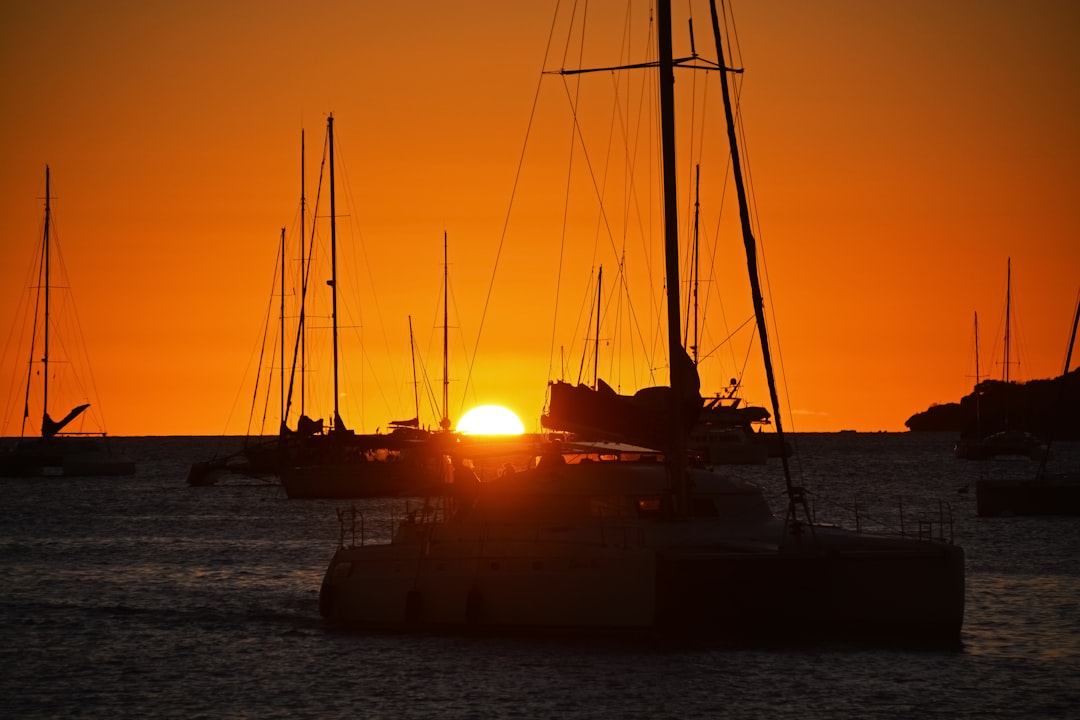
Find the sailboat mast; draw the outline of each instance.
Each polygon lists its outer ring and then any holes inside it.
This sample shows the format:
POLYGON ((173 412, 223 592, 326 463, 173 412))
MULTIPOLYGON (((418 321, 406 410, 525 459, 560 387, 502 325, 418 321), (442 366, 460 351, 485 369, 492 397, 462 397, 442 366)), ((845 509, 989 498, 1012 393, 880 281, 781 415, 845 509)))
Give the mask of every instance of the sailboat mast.
POLYGON ((700 199, 700 164, 695 166, 695 206, 693 243, 692 258, 692 265, 693 281, 692 285, 693 303, 693 330, 692 357, 695 367, 698 363, 699 359, 698 355, 699 343, 698 333, 699 329, 699 296, 698 292, 699 280, 699 221, 700 199))
POLYGON ((50 330, 50 257, 51 253, 50 246, 51 197, 50 186, 50 170, 46 165, 45 186, 45 213, 43 243, 44 279, 44 324, 43 333, 43 381, 42 434, 45 434, 45 419, 48 414, 49 358, 50 330))
MULTIPOLYGON (((784 439, 777 388, 768 339, 766 319, 757 263, 756 242, 753 236, 746 192, 743 179, 731 98, 723 49, 723 44, 715 0, 710 0, 710 10, 721 84, 732 166, 739 205, 740 217, 753 303, 769 390, 778 442, 783 446, 784 439)), ((796 499, 787 457, 782 452, 781 456, 789 502, 794 503, 796 499)))
POLYGON ((300 337, 299 341, 300 347, 300 416, 304 415, 306 411, 306 327, 303 316, 305 307, 307 278, 306 269, 305 226, 306 203, 305 186, 305 139, 304 130, 301 129, 301 166, 300 171, 301 183, 300 212, 300 274, 301 280, 300 337))
POLYGON ((977 389, 980 382, 979 353, 978 334, 978 318, 977 311, 974 312, 974 337, 975 359, 975 385, 977 389))
POLYGON ((674 66, 672 45, 671 0, 659 0, 657 7, 658 33, 659 85, 663 178, 664 234, 668 336, 671 396, 671 447, 665 449, 675 487, 677 513, 683 514, 687 512, 688 492, 685 474, 686 464, 686 433, 683 402, 689 393, 690 383, 687 364, 681 361, 685 351, 682 345, 680 301, 678 231, 674 114, 674 66))
POLYGON ((1003 380, 1007 384, 1010 380, 1010 333, 1011 311, 1011 257, 1007 259, 1007 283, 1006 304, 1005 325, 1004 358, 1003 380))
POLYGON ((444 280, 443 321, 443 391, 442 398, 443 410, 440 425, 445 431, 451 426, 448 409, 449 382, 448 373, 448 266, 447 233, 444 229, 444 280))
POLYGON ((332 277, 330 282, 332 298, 332 323, 334 415, 333 422, 335 429, 340 429, 339 398, 339 362, 338 339, 337 286, 336 262, 337 258, 336 247, 336 217, 335 194, 334 150, 333 135, 333 118, 331 113, 328 118, 328 140, 331 238, 331 273, 332 277))
POLYGON ((411 315, 408 316, 409 328, 410 350, 410 355, 412 363, 412 368, 414 395, 414 409, 416 421, 416 427, 419 427, 419 399, 415 347, 413 328, 411 315))
POLYGON ((974 394, 975 402, 976 426, 981 434, 981 408, 979 386, 980 380, 979 357, 978 330, 978 318, 977 311, 974 312, 974 335, 975 357, 975 371, 976 373, 974 394))
POLYGON ((287 426, 287 405, 285 375, 284 371, 286 359, 285 326, 285 274, 286 252, 285 238, 286 228, 282 226, 280 241, 280 362, 279 378, 280 392, 279 398, 280 410, 280 427, 282 433, 287 426))
POLYGON ((1076 337, 1078 324, 1080 324, 1080 296, 1078 296, 1070 340, 1068 345, 1063 372, 1063 376, 1068 376, 1074 345, 1076 337))
POLYGON ((598 270, 597 301, 596 314, 594 352, 594 381, 592 385, 594 390, 598 388, 598 360, 600 339, 599 339, 601 319, 602 285, 602 264, 598 270))

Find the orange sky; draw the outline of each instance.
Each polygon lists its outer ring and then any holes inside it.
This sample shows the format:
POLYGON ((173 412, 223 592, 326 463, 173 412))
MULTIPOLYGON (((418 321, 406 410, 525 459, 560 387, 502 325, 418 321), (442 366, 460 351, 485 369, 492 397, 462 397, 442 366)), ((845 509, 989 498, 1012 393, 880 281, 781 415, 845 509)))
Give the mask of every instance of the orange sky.
MULTIPOLYGON (((270 300, 280 228, 294 232, 299 202, 301 129, 306 130, 308 199, 313 203, 327 114, 333 112, 340 156, 338 196, 341 290, 350 300, 346 423, 366 432, 413 413, 408 317, 427 371, 440 393, 442 234, 449 234, 451 307, 451 415, 480 403, 504 403, 536 430, 548 379, 581 363, 589 275, 600 262, 614 288, 614 244, 600 237, 591 179, 575 173, 567 206, 567 95, 561 77, 540 77, 555 3, 463 3, 235 2, 146 3, 127 1, 37 3, 15 0, 0 7, 0 91, 5 100, 0 171, 0 328, 8 350, 42 222, 45 165, 52 167, 53 210, 107 428, 112 435, 243 433, 247 428, 255 354, 270 300), (564 205, 570 209, 562 285, 556 290, 564 205), (462 361, 477 352, 471 375, 462 361)), ((1000 376, 1006 259, 1012 257, 1016 380, 1060 374, 1080 280, 1080 52, 1074 39, 1080 11, 1073 2, 772 1, 737 4, 742 115, 785 393, 787 430, 901 430, 910 414, 968 393, 974 381, 972 315, 980 313, 981 374, 1000 376)), ((657 208, 640 199, 631 211, 605 203, 609 226, 626 248, 636 320, 607 318, 601 332, 607 350, 656 340, 644 269, 637 217, 653 222, 657 208), (642 340, 628 338, 630 322, 639 322, 642 340)), ((736 238, 719 231, 716 277, 724 279, 723 315, 714 303, 705 322, 713 339, 748 317, 744 259, 736 238)), ((722 117, 717 116, 702 141, 703 212, 714 235, 724 159, 722 117)), ((706 392, 718 390, 747 354, 745 332, 723 351, 728 366, 702 370, 706 392)), ((5 350, 0 400, 6 404, 2 434, 19 434, 8 403, 10 378, 23 375, 26 359, 5 350)), ((756 351, 746 365, 744 394, 750 402, 767 404, 756 351)), ((642 382, 625 366, 603 361, 601 376, 627 393, 642 382)), ((712 57, 707 5, 693 3, 698 52, 712 57)), ((687 54, 688 1, 674 0, 676 54, 687 54)), ((614 2, 592 4, 590 22, 620 31, 614 2)), ((617 150, 588 137, 595 178, 617 150)), ((690 209, 691 160, 682 161, 679 210, 690 209)), ((617 44, 588 56, 590 62, 617 63, 617 44)), ((582 95, 612 87, 610 77, 593 76, 582 95)), ((679 74, 679 92, 705 78, 679 74)), ((563 65, 561 39, 546 67, 563 65)), ((599 111, 581 121, 610 128, 599 111)), ((438 419, 427 403, 420 412, 426 424, 438 419)), ((680 135, 680 152, 698 142, 680 135)))

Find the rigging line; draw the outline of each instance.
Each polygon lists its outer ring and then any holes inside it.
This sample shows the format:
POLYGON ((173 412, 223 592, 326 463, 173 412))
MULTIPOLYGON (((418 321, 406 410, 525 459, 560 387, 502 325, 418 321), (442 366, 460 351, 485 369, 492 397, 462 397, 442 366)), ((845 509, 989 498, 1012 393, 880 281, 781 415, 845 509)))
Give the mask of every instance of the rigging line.
MULTIPOLYGON (((273 275, 275 279, 272 284, 266 312, 264 316, 262 337, 258 359, 256 366, 256 374, 248 420, 246 434, 250 436, 252 428, 252 420, 255 415, 262 373, 267 341, 267 336, 269 332, 271 311, 273 306, 274 295, 273 291, 276 284, 276 276, 278 268, 278 262, 276 258, 273 275)), ((265 427, 265 412, 259 429, 261 435, 265 427)))
MULTIPOLYGON (((758 273, 758 252, 751 225, 751 219, 746 194, 740 192, 740 215, 743 231, 744 245, 763 359, 770 397, 774 411, 776 431, 780 438, 784 437, 779 409, 779 402, 769 349, 764 305, 758 273)), ((725 97, 725 114, 737 185, 742 181, 741 166, 739 160, 736 128, 731 103, 726 70, 719 73, 725 97)), ((785 484, 789 492, 790 502, 788 513, 789 520, 795 520, 796 496, 787 458, 782 456, 785 484)), ((723 65, 723 40, 717 15, 715 0, 710 3, 712 24, 718 58, 723 65)))
MULTIPOLYGON (((21 365, 22 349, 20 339, 30 337, 33 332, 32 326, 27 332, 27 324, 32 322, 35 316, 29 312, 29 289, 33 287, 34 270, 37 255, 35 254, 24 272, 23 292, 21 292, 13 314, 14 321, 10 325, 3 352, 0 356, 0 367, 7 368, 10 362, 16 370, 9 374, 5 373, 9 379, 4 407, 3 421, 0 425, 0 436, 6 436, 8 427, 12 419, 11 411, 16 407, 15 403, 23 388, 20 382, 21 374, 18 369, 21 365)), ((28 357, 33 358, 33 350, 28 357)))
MULTIPOLYGON (((574 98, 570 100, 571 114, 575 120, 571 128, 563 213, 563 219, 554 318, 559 316, 559 296, 561 288, 562 267, 564 263, 572 179, 574 163, 575 141, 580 132, 576 114, 581 90, 581 82, 576 78, 574 98)), ((615 74, 610 73, 615 100, 609 123, 607 155, 609 160, 616 135, 615 129, 616 123, 624 140, 624 161, 630 156, 625 149, 628 143, 625 123, 620 112, 619 87, 615 74)), ((603 229, 607 228, 609 240, 614 250, 614 241, 601 199, 599 204, 601 208, 594 233, 593 254, 590 265, 590 277, 594 276, 595 269, 600 265, 602 275, 602 264, 597 250, 596 237, 600 236, 603 229)), ((588 327, 592 327, 593 311, 597 313, 597 325, 602 314, 594 302, 592 282, 590 281, 582 301, 571 337, 576 338, 582 325, 583 306, 588 308, 588 327)), ((588 329, 582 350, 577 381, 580 382, 584 372, 588 350, 588 329)), ((584 52, 585 21, 583 17, 582 24, 582 41, 578 47, 578 65, 583 64, 584 52)), ((550 364, 554 356, 555 334, 557 321, 552 322, 552 337, 549 349, 549 378, 550 374, 550 364)), ((606 170, 599 193, 601 197, 606 192, 608 176, 606 170)), ((629 31, 629 15, 627 15, 623 30, 625 39, 629 31)), ((625 239, 626 217, 623 221, 624 234, 623 241, 625 253, 625 239)), ((570 95, 564 75, 564 87, 570 95)), ((567 55, 568 49, 564 54, 564 68, 567 55)), ((630 203, 624 203, 624 207, 628 207, 630 203)), ((610 168, 610 162, 604 167, 610 168)), ((594 368, 597 374, 600 369, 594 368)))
MULTIPOLYGON (((327 165, 328 134, 324 134, 324 144, 319 167, 319 173, 317 182, 315 202, 311 212, 312 220, 307 252, 307 264, 302 281, 301 314, 299 325, 303 335, 306 339, 307 321, 307 294, 314 265, 317 230, 317 218, 324 185, 323 181, 327 165)), ((313 388, 307 384, 309 380, 306 374, 302 374, 301 381, 304 386, 303 394, 314 396, 312 392, 313 388)), ((307 368, 307 349, 306 344, 301 350, 306 358, 304 364, 307 368)), ((305 241, 301 237, 301 242, 305 241)))
MULTIPOLYGON (((599 220, 606 231, 611 250, 617 258, 619 254, 619 249, 615 243, 614 234, 607 212, 602 190, 597 178, 589 152, 585 144, 584 137, 578 118, 577 108, 565 80, 563 85, 570 109, 573 125, 573 132, 574 138, 577 142, 572 144, 571 153, 580 145, 580 151, 583 156, 592 188, 598 204, 600 215, 599 220)), ((568 168, 568 182, 567 193, 569 196, 569 178, 570 172, 568 168)), ((564 211, 564 235, 565 233, 565 218, 566 214, 564 211)))
MULTIPOLYGON (((376 278, 364 234, 359 222, 360 214, 351 185, 351 179, 340 140, 340 129, 335 134, 336 152, 340 178, 345 187, 345 201, 349 209, 349 224, 356 239, 350 246, 354 277, 359 278, 362 273, 358 265, 362 265, 371 297, 367 304, 373 307, 379 335, 385 352, 389 355, 392 346, 380 299, 381 295, 376 289, 376 278)), ((363 304, 361 300, 359 282, 349 288, 358 317, 352 328, 362 353, 367 355, 372 377, 378 377, 379 373, 372 361, 364 337, 363 304)), ((402 406, 401 389, 404 375, 397 375, 395 371, 400 369, 400 365, 392 364, 390 385, 396 389, 395 405, 402 406)), ((392 404, 384 391, 388 383, 376 383, 389 413, 392 404)), ((353 314, 350 307, 346 306, 344 310, 349 317, 353 314)), ((365 377, 361 375, 361 386, 365 387, 365 377)), ((361 400, 366 394, 361 390, 361 400)))
MULTIPOLYGON (((22 422, 20 428, 20 437, 25 435, 26 424, 29 419, 29 404, 31 384, 33 380, 34 359, 36 355, 38 325, 36 319, 40 317, 41 291, 41 285, 44 277, 45 247, 44 241, 38 259, 38 268, 37 291, 35 295, 33 319, 31 325, 30 361, 27 367, 27 378, 22 422)), ((45 233, 48 233, 48 209, 46 215, 45 233)), ((43 408, 43 413, 47 410, 43 408)))
MULTIPOLYGON (((91 363, 87 343, 82 328, 81 320, 78 313, 78 307, 74 300, 74 292, 67 274, 66 262, 60 252, 59 237, 57 233, 55 240, 61 274, 65 283, 64 287, 68 294, 68 302, 73 319, 73 327, 76 338, 75 352, 71 353, 72 357, 77 357, 81 368, 85 368, 89 386, 89 393, 84 387, 79 376, 75 374, 74 378, 79 393, 88 400, 93 400, 91 413, 97 418, 100 430, 104 432, 106 427, 104 413, 97 390, 96 381, 91 363)), ((80 427, 87 421, 86 415, 80 415, 80 427)), ((66 343, 61 338, 61 345, 66 348, 66 343)))
MULTIPOLYGON (((469 371, 469 377, 471 377, 471 370, 475 361, 475 356, 470 357, 468 351, 468 345, 461 319, 461 314, 452 283, 447 277, 447 286, 450 306, 453 308, 457 323, 456 327, 460 342, 464 355, 465 364, 469 371)), ((471 387, 467 377, 466 382, 462 384, 459 409, 463 409, 466 405, 471 387)))
MULTIPOLYGON (((742 151, 746 155, 744 183, 748 196, 748 204, 756 234, 762 232, 756 197, 750 159, 750 150, 742 121, 741 108, 741 81, 742 75, 741 71, 736 74, 739 82, 733 83, 736 126, 740 137, 742 151)), ((777 359, 778 375, 783 388, 784 403, 792 431, 796 430, 796 420, 787 383, 783 347, 774 308, 770 305, 766 310, 774 330, 775 355, 777 359)), ((734 17, 734 8, 728 3, 721 0, 725 30, 724 35, 728 40, 728 46, 732 55, 731 67, 742 67, 741 46, 734 17)), ((760 269, 764 282, 765 294, 771 298, 772 294, 767 259, 765 238, 763 232, 760 236, 756 235, 760 269)), ((799 453, 792 454, 800 474, 802 473, 802 459, 799 453)), ((794 445, 798 444, 797 435, 792 434, 789 441, 794 445)), ((777 431, 782 432, 778 418, 777 431)), ((786 458, 784 462, 786 468, 787 464, 786 458)))
MULTIPOLYGON (((730 346, 729 344, 737 333, 749 324, 753 323, 755 319, 752 314, 719 342, 714 345, 708 352, 700 356, 700 362, 709 358, 717 351, 726 345, 730 346)), ((734 362, 734 354, 733 359, 734 362)))
MULTIPOLYGON (((608 235, 613 249, 617 254, 617 286, 625 288, 629 294, 625 270, 626 243, 631 214, 637 219, 639 236, 643 238, 648 235, 647 226, 640 213, 640 203, 635 202, 637 195, 637 188, 635 180, 635 161, 636 153, 631 147, 631 135, 627 124, 628 109, 623 108, 620 99, 620 85, 617 74, 613 72, 610 75, 614 99, 611 125, 615 128, 617 119, 618 134, 623 138, 623 164, 626 169, 625 174, 627 180, 623 202, 622 233, 622 244, 621 249, 615 246, 614 234, 606 223, 607 217, 602 214, 598 219, 598 232, 601 227, 608 227, 608 235), (632 209, 638 209, 637 213, 632 213, 632 209)), ((608 134, 610 141, 617 137, 613 128, 608 134)), ((644 101, 645 93, 640 92, 636 95, 644 101)), ((607 157, 611 157, 611 143, 609 142, 607 157)), ((607 173, 602 184, 606 190, 607 184, 607 173)), ((632 96, 629 92, 626 96, 628 103, 632 96)), ((594 265, 598 261, 594 251, 594 265)), ((646 88, 645 79, 643 74, 642 83, 646 88)), ((586 298, 585 302, 591 306, 591 301, 586 298)), ((637 123, 639 131, 643 124, 637 123)), ((580 314, 577 324, 580 328, 580 314)), ((637 117, 642 117, 642 113, 638 113, 637 117)), ((600 204, 604 210, 603 200, 600 204)), ((588 352, 586 347, 582 353, 588 352)), ((601 191, 601 196, 607 192, 601 191)), ((608 297, 615 297, 614 293, 608 297)))
MULTIPOLYGON (((581 91, 581 81, 575 80, 575 98, 570 101, 572 117, 576 120, 571 125, 568 141, 568 162, 567 162, 558 258, 554 293, 551 332, 549 343, 548 378, 552 377, 551 365, 553 361, 560 307, 563 271, 566 259, 567 233, 575 150, 576 146, 576 137, 579 130, 574 109, 581 91)), ((594 235, 593 254, 590 270, 590 275, 597 262, 596 244, 594 235)), ((567 43, 563 55, 564 66, 569 50, 571 33, 567 34, 567 43)), ((572 338, 576 337, 581 319, 581 310, 579 306, 579 313, 572 338)), ((578 58, 580 63, 582 57, 584 42, 578 47, 578 58)), ((564 77, 563 87, 569 97, 570 92, 564 77)), ((582 37, 584 37, 586 20, 582 17, 582 37)), ((583 349, 582 363, 586 355, 583 349)), ((578 382, 581 377, 579 368, 578 382)), ((599 227, 595 233, 599 234, 599 227)))
MULTIPOLYGON (((306 353, 300 354, 305 345, 305 331, 306 290, 309 268, 306 262, 307 258, 304 251, 305 238, 304 234, 307 211, 306 206, 306 192, 305 183, 302 181, 300 202, 291 226, 294 230, 299 224, 299 232, 290 231, 290 236, 299 235, 300 259, 300 272, 298 276, 300 281, 299 304, 288 383, 288 387, 282 422, 285 423, 292 410, 299 359, 301 380, 300 385, 300 415, 306 414, 306 397, 304 379, 306 367, 306 353)), ((301 177, 303 181, 305 177, 304 170, 304 131, 301 130, 301 177)), ((295 276, 292 281, 296 281, 295 276)))
MULTIPOLYGON (((634 181, 635 153, 630 150, 630 136, 625 118, 628 114, 625 110, 620 113, 621 103, 617 101, 613 104, 612 125, 616 119, 624 141, 623 145, 624 149, 623 157, 624 163, 630 169, 627 173, 628 181, 626 192, 627 196, 623 205, 625 209, 623 220, 623 246, 621 250, 616 246, 614 236, 603 198, 604 194, 597 182, 596 175, 581 132, 576 109, 578 104, 573 98, 564 79, 564 85, 574 121, 575 136, 579 139, 586 156, 586 163, 601 212, 597 226, 606 228, 608 237, 613 251, 619 259, 619 285, 630 295, 625 272, 626 234, 625 228, 629 227, 628 219, 632 208, 639 208, 637 215, 640 232, 639 236, 643 239, 648 236, 648 232, 642 229, 643 222, 640 212, 640 203, 631 202, 630 198, 636 197, 636 185, 634 181)), ((618 76, 613 70, 608 73, 612 79, 613 92, 616 98, 620 97, 618 76)), ((644 337, 640 323, 634 315, 633 323, 639 334, 640 339, 644 337)), ((630 25, 628 16, 626 26, 624 48, 629 40, 628 36, 630 25)), ((647 92, 641 92, 637 94, 643 103, 647 96, 647 92)), ((555 342, 553 336, 549 358, 554 356, 554 346, 555 342)), ((646 78, 644 74, 642 78, 643 87, 650 88, 646 83, 646 78)), ((646 39, 646 47, 652 50, 653 44, 646 39)), ((647 358, 650 354, 643 341, 643 347, 647 358)), ((651 258, 649 252, 650 248, 646 245, 646 257, 651 258)), ((560 73, 561 75, 581 74, 573 72, 560 73)), ((609 132, 609 138, 615 138, 615 132, 609 132)), ((654 63, 641 66, 643 67, 656 67, 654 63)), ((607 187, 606 178, 600 185, 607 187)), ((581 321, 580 313, 577 324, 579 328, 581 321)), ((611 297, 621 297, 621 295, 612 294, 611 297)), ((634 306, 630 305, 632 315, 634 306)), ((610 157, 610 144, 608 154, 610 157)), ((639 122, 638 127, 643 127, 639 122)), ((646 264, 651 267, 651 262, 646 264)), ((643 116, 639 112, 638 117, 643 116)), ((628 101, 631 96, 627 95, 628 101)), ((575 330, 574 336, 578 335, 575 330)))
MULTIPOLYGON (((608 216, 601 189, 597 181, 597 176, 582 134, 578 119, 577 111, 565 80, 563 85, 569 103, 577 141, 575 147, 579 146, 584 159, 594 194, 597 200, 603 225, 607 231, 607 235, 611 249, 615 256, 625 258, 625 248, 621 251, 615 243, 614 234, 608 216)), ((619 268, 619 283, 629 295, 624 261, 620 261, 619 268)), ((643 345, 647 357, 652 357, 644 343, 643 345)), ((639 331, 641 326, 636 320, 636 315, 634 325, 639 331)), ((553 338, 551 348, 553 354, 554 342, 553 338)), ((634 316, 631 305, 630 315, 634 316)), ((651 262, 646 264, 651 267, 651 262)))
MULTIPOLYGON (((73 295, 60 238, 59 225, 46 197, 46 216, 44 222, 42 253, 43 267, 47 269, 50 259, 46 254, 55 255, 56 270, 51 274, 59 278, 59 282, 54 282, 47 271, 38 271, 46 275, 47 293, 49 289, 60 289, 68 291, 63 299, 57 299, 52 302, 57 306, 44 321, 57 328, 56 338, 52 341, 59 346, 60 354, 72 359, 65 361, 49 357, 49 366, 68 363, 72 364, 80 371, 85 371, 93 394, 87 391, 78 372, 74 372, 57 379, 61 382, 69 379, 75 386, 75 394, 82 399, 92 399, 99 429, 104 431, 103 418, 98 407, 98 398, 86 344, 73 295), (67 340, 70 335, 75 344, 70 347, 67 340), (68 321, 67 310, 69 306, 72 318, 68 321), (46 249, 46 240, 48 245, 53 251, 46 249), (65 332, 59 332, 61 324, 65 332)), ((68 395, 61 389, 67 386, 62 385, 54 396, 68 395)), ((34 353, 32 345, 30 366, 29 370, 31 377, 34 353)), ((80 415, 80 424, 84 424, 88 416, 80 415)), ((28 396, 23 408, 28 416, 28 396)), ((56 378, 55 369, 49 371, 51 378, 56 378)), ((48 410, 44 405, 42 411, 43 416, 48 410)), ((39 306, 35 302, 35 318, 39 306)), ((31 384, 27 382, 27 396, 31 384)), ((39 274, 39 291, 42 285, 39 274)), ((35 320, 34 329, 35 337, 37 325, 35 320)), ((50 314, 46 303, 46 315, 50 314)), ((49 354, 48 344, 44 351, 49 354)))
MULTIPOLYGON (((542 71, 539 76, 526 130, 526 136, 523 142, 517 168, 516 168, 506 213, 486 294, 473 353, 474 359, 478 355, 480 339, 483 334, 483 330, 494 287, 495 278, 505 243, 513 204, 519 184, 526 150, 533 123, 535 119, 543 76, 542 71)), ((555 20, 558 15, 558 2, 549 31, 542 68, 546 66, 555 27, 555 20)), ((471 363, 468 368, 467 385, 471 378, 472 368, 471 363)))
MULTIPOLYGON (((305 239, 301 231, 300 235, 301 257, 301 272, 300 277, 301 285, 299 310, 297 316, 297 325, 293 343, 293 349, 288 379, 288 386, 285 398, 283 417, 281 419, 283 425, 287 427, 287 418, 291 414, 293 397, 295 386, 295 379, 297 372, 297 362, 299 358, 299 350, 302 344, 304 325, 304 313, 303 292, 306 269, 303 262, 303 245, 305 239)), ((303 225, 303 195, 299 212, 301 228, 303 225)), ((304 414, 304 405, 302 396, 301 401, 301 414, 304 414)), ((282 341, 284 347, 285 340, 283 336, 282 341)), ((295 276, 291 281, 295 283, 295 276)), ((281 373, 284 374, 284 366, 281 373)), ((293 228, 296 221, 294 218, 293 228)))
MULTIPOLYGON (((423 379, 423 386, 430 413, 436 420, 432 426, 439 426, 442 415, 442 409, 440 408, 441 400, 436 394, 435 387, 432 382, 423 354, 418 354, 417 361, 420 367, 420 375, 423 379)), ((429 336, 428 352, 430 352, 430 338, 429 336)))
MULTIPOLYGON (((720 239, 722 235, 721 227, 729 186, 728 181, 732 173, 732 158, 729 150, 726 157, 726 163, 722 177, 724 178, 721 188, 720 205, 711 246, 710 247, 710 259, 708 265, 710 274, 707 283, 710 288, 718 281, 715 274, 715 265, 720 254, 719 249, 720 239)), ((718 288, 715 295, 721 306, 721 314, 724 329, 728 331, 728 323, 723 301, 723 297, 718 288)), ((704 315, 708 315, 713 293, 706 293, 704 315)), ((733 364, 737 364, 733 349, 731 360, 733 364)))

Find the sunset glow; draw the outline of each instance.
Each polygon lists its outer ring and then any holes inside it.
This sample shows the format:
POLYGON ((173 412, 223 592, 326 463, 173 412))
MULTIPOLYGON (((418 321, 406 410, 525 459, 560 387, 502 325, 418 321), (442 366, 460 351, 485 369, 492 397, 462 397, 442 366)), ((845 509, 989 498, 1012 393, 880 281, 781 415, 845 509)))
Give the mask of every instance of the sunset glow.
MULTIPOLYGON (((303 387, 307 415, 332 418, 326 119, 335 118, 341 417, 349 428, 364 433, 416 415, 429 428, 490 396, 515 409, 530 431, 538 428, 549 380, 604 381, 623 393, 666 381, 654 129, 633 113, 653 110, 644 72, 567 77, 542 71, 579 63, 566 52, 567 22, 552 20, 557 3, 359 3, 325 0, 303 15, 291 3, 242 4, 13 2, 0 7, 0 89, 8 100, 0 172, 0 330, 6 342, 0 372, 1 434, 18 434, 29 355, 14 338, 42 225, 45 165, 51 168, 54 221, 93 374, 94 412, 111 435, 208 435, 277 433, 282 394, 294 388, 288 422, 294 426, 303 387), (306 322, 307 365, 294 371, 302 247, 314 249, 306 322), (281 228, 286 228, 285 288, 279 263, 281 228), (444 270, 449 286, 449 319, 443 317, 444 270), (449 268, 443 266, 443 232, 449 237, 449 268), (306 220, 299 222, 302 178, 306 220)), ((1080 45, 1075 40, 1080 4, 1053 3, 820 0, 737 1, 739 106, 786 431, 899 430, 910 415, 969 393, 976 379, 971 315, 980 313, 981 376, 1001 376, 1006 261, 1012 257, 1012 378, 1023 381, 1060 375, 1080 279, 1080 45)), ((720 391, 736 376, 746 404, 769 404, 752 316, 714 74, 678 74, 679 110, 697 114, 678 127, 678 197, 686 264, 694 225, 695 163, 701 165, 701 301, 697 309, 703 395, 720 391)), ((603 41, 579 61, 593 67, 637 60, 649 28, 623 19, 620 3, 590 6, 588 31, 603 41)), ((675 55, 689 56, 691 18, 698 53, 712 57, 707 4, 674 3, 675 55)), ((694 344, 691 286, 684 280, 683 334, 694 344)))
POLYGON ((465 434, 486 435, 518 435, 524 433, 524 427, 520 419, 509 409, 495 405, 482 405, 467 411, 457 423, 457 431, 465 434))

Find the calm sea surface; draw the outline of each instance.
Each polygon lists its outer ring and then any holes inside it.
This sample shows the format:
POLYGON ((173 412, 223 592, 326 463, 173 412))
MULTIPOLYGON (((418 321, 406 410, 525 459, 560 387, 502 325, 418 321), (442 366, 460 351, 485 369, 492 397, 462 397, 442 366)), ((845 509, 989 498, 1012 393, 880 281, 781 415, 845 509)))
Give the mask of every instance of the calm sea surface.
MULTIPOLYGON (((675 648, 629 643, 474 637, 359 635, 326 630, 317 612, 321 576, 339 539, 336 512, 346 502, 288 500, 279 486, 256 484, 192 488, 185 483, 190 463, 236 447, 236 440, 217 438, 116 438, 112 441, 139 462, 138 474, 129 478, 0 480, 0 717, 574 718, 754 718, 921 717, 1080 718, 1080 518, 977 518, 972 491, 960 492, 982 473, 1030 475, 1036 466, 1029 460, 969 463, 951 457, 951 436, 845 433, 796 436, 800 459, 792 466, 813 496, 818 519, 871 527, 884 521, 914 531, 918 521, 952 513, 954 538, 968 552, 967 612, 961 647, 954 651, 918 651, 845 645, 760 649, 675 648)), ((367 534, 386 536, 400 500, 366 502, 367 534)), ((782 479, 775 459, 766 467, 732 468, 766 485, 778 511, 782 479)), ((1075 463, 1080 456, 1075 447, 1059 446, 1052 462, 1075 463)))

